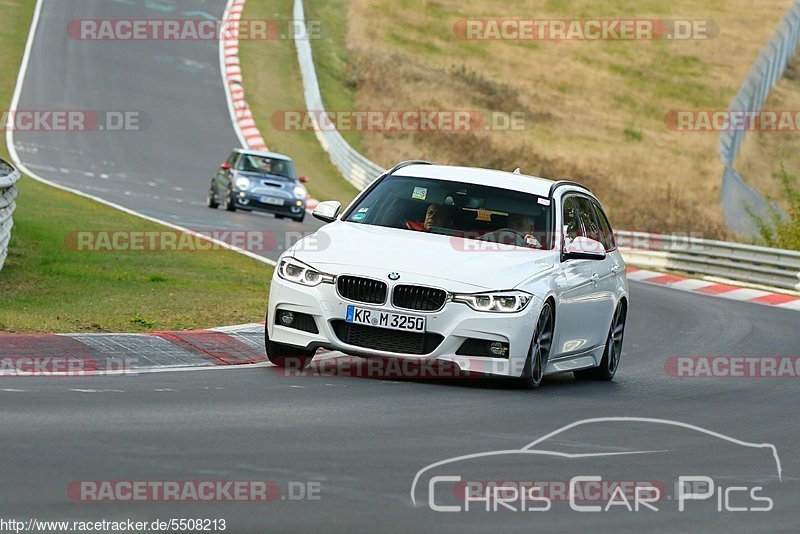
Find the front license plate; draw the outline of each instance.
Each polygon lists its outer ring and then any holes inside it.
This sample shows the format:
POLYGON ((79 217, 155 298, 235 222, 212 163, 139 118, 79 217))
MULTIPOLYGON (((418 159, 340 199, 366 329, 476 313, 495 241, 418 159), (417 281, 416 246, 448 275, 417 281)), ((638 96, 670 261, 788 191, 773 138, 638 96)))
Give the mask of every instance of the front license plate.
POLYGON ((351 305, 347 305, 347 309, 346 322, 350 323, 367 325, 398 330, 416 332, 425 332, 426 317, 422 317, 383 311, 366 309, 351 305))
POLYGON ((261 197, 261 202, 265 204, 275 205, 279 206, 283 206, 284 204, 284 200, 279 198, 270 197, 264 196, 261 197))

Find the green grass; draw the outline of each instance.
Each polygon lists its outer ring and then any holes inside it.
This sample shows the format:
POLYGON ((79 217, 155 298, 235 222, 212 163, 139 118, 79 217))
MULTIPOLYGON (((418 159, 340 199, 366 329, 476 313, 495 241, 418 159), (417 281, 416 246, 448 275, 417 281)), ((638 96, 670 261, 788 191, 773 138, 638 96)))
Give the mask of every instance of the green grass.
MULTIPOLYGON (((321 147, 313 131, 283 131, 275 128, 272 122, 273 114, 285 111, 305 111, 302 83, 293 42, 289 38, 271 41, 242 41, 239 46, 246 94, 256 122, 270 149, 292 156, 300 174, 309 176, 308 188, 311 195, 320 200, 337 200, 347 204, 358 191, 344 180, 321 147)), ((306 2, 306 20, 320 20, 321 39, 312 40, 312 47, 327 110, 354 109, 351 91, 341 89, 346 85, 341 81, 346 75, 346 58, 329 54, 331 48, 326 44, 330 36, 344 40, 345 24, 330 25, 324 16, 326 11, 345 3, 338 0, 329 5, 322 2, 306 2)), ((291 20, 292 1, 265 0, 247 2, 243 18, 291 20)), ((354 138, 347 139, 357 145, 354 138)))
POLYGON ((263 320, 267 297, 267 284, 273 269, 251 259, 226 250, 208 251, 113 252, 75 250, 69 239, 70 232, 86 230, 161 231, 163 226, 121 213, 109 207, 25 178, 20 184, 20 194, 9 255, 0 276, 0 331, 17 332, 132 332, 201 328, 263 320))
POLYGON ((631 127, 626 127, 623 132, 626 141, 633 142, 638 142, 642 141, 643 136, 641 130, 631 127))
MULTIPOLYGON (((267 298, 267 282, 273 270, 254 260, 229 251, 203 252, 89 252, 71 250, 67 237, 70 232, 80 230, 159 231, 165 227, 123 213, 101 204, 45 185, 26 177, 20 182, 9 254, 0 276, 0 332, 96 332, 111 331, 134 332, 207 327, 262 320, 267 298)), ((0 71, 8 75, 0 76, 0 109, 8 109, 35 2, 28 0, 3 0, 0 4, 0 71)), ((0 154, 8 158, 5 143, 0 143, 0 154)))

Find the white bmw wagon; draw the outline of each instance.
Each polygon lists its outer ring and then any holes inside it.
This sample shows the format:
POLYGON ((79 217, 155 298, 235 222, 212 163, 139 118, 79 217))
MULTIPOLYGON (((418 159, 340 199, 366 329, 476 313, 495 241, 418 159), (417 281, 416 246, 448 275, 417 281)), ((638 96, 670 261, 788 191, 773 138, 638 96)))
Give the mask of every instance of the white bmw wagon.
POLYGON ((612 229, 599 202, 586 187, 572 181, 553 181, 509 172, 409 161, 398 164, 372 182, 342 213, 339 202, 321 202, 312 215, 328 224, 288 249, 279 259, 271 283, 265 331, 267 358, 277 366, 302 368, 309 364, 318 349, 324 348, 362 357, 411 359, 421 363, 436 361, 452 363, 465 371, 518 378, 524 387, 537 388, 545 375, 572 372, 578 377, 612 380, 619 366, 628 307, 628 287, 624 262, 616 246, 612 229))

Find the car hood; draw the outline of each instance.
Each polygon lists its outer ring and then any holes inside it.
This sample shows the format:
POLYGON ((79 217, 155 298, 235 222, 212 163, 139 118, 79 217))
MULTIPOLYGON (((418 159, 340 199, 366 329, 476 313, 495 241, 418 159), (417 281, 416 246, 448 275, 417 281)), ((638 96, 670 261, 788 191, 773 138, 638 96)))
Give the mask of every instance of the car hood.
POLYGON ((391 272, 398 272, 403 280, 420 283, 427 278, 454 282, 447 287, 452 290, 465 290, 463 286, 468 284, 473 291, 511 289, 532 276, 553 267, 555 253, 519 247, 507 247, 498 251, 496 244, 420 232, 337 221, 327 225, 294 245, 288 253, 297 259, 331 274, 352 273, 384 278, 391 272))
POLYGON ((271 174, 267 173, 263 173, 247 171, 235 171, 236 176, 246 177, 252 180, 268 180, 278 182, 293 182, 296 180, 284 176, 271 174))

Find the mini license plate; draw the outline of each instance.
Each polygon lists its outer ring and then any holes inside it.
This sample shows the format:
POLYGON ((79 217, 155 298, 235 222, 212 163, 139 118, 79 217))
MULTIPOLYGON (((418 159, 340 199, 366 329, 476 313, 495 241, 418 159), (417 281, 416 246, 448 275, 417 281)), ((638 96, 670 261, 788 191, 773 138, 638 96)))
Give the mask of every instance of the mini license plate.
POLYGON ((346 322, 405 331, 418 332, 425 332, 426 318, 422 317, 378 310, 368 309, 358 307, 348 304, 347 309, 346 322))
POLYGON ((276 198, 272 197, 262 196, 261 198, 261 202, 265 204, 275 205, 279 206, 283 206, 284 204, 284 200, 280 198, 276 198))

